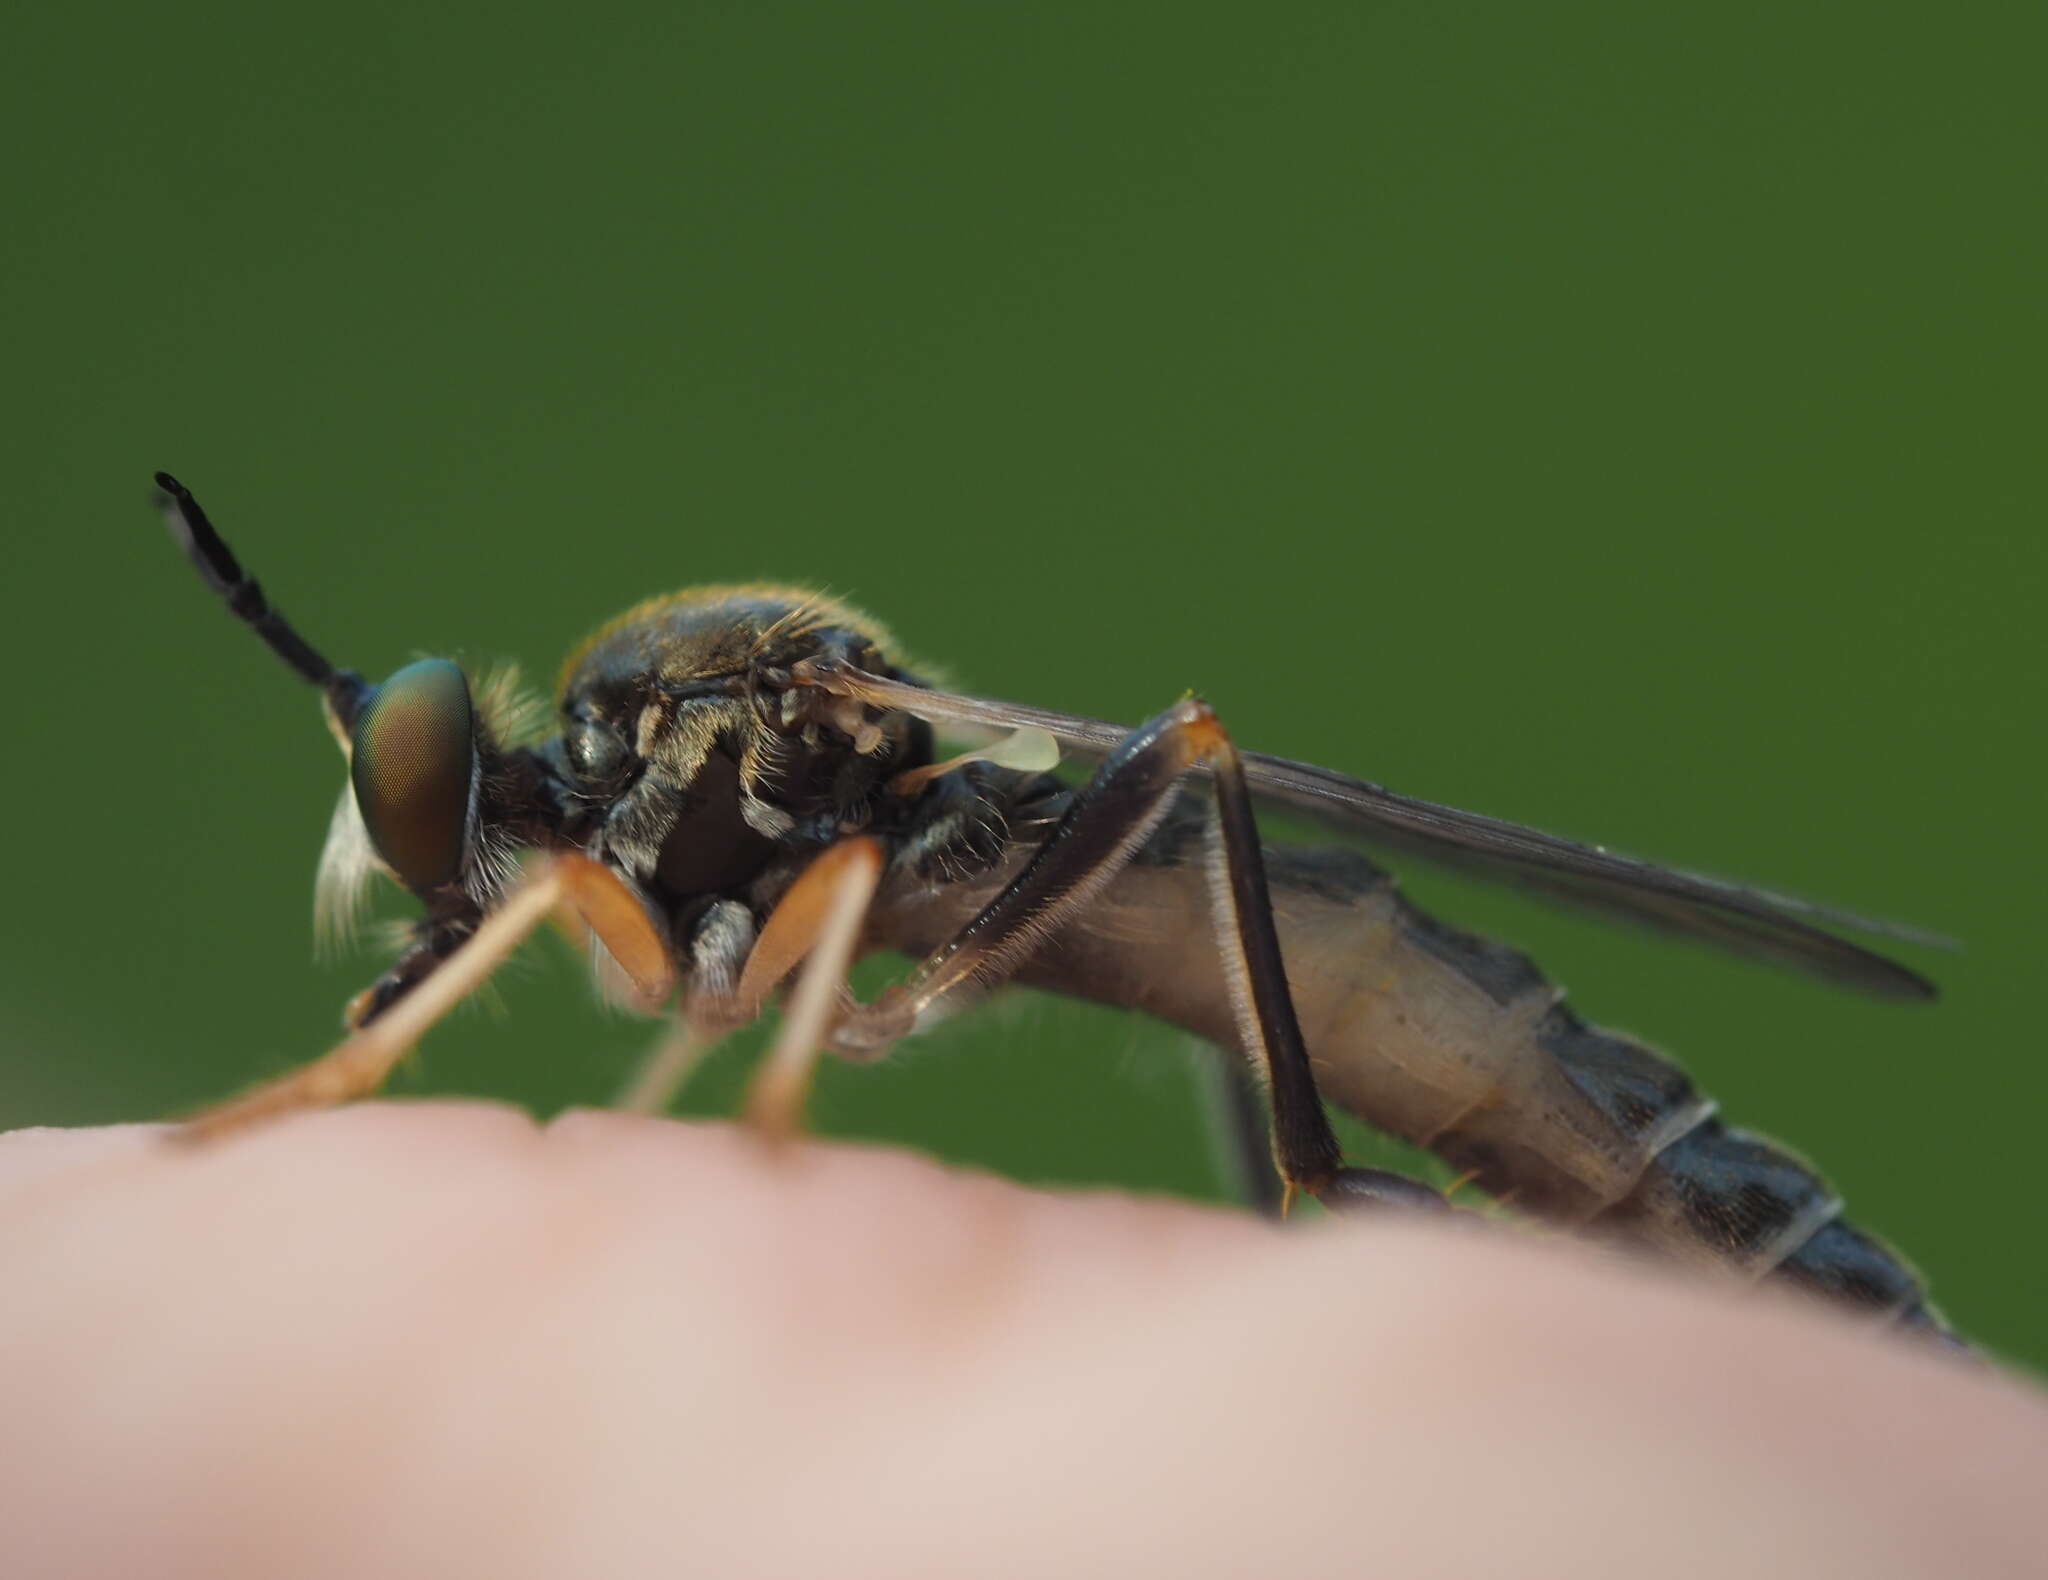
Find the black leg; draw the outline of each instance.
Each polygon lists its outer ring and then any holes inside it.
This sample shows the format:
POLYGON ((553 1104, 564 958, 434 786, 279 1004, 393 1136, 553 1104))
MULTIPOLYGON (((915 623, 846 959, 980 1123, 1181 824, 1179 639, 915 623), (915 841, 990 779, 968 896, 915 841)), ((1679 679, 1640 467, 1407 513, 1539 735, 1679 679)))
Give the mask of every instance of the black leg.
POLYGON ((1295 1189, 1305 1190, 1339 1207, 1441 1197, 1396 1175, 1346 1167, 1318 1092, 1287 984, 1247 785, 1237 751, 1206 702, 1189 697, 1132 732, 1108 756, 1027 865, 956 937, 921 964, 906 982, 844 1019, 831 1041, 843 1053, 872 1053, 893 1043, 933 1012, 1001 983, 1049 935, 1097 894, 1129 860, 1164 816, 1189 768, 1206 759, 1215 777, 1217 814, 1209 859, 1218 933, 1244 1051, 1265 1077, 1272 1108, 1271 1154, 1283 1183, 1282 1210, 1295 1189))
POLYGON ((1281 1183, 1273 1167, 1269 1117, 1259 1086, 1243 1059, 1233 1053, 1219 1049, 1214 1057, 1202 1061, 1203 1098, 1220 1167, 1242 1201, 1263 1216, 1279 1217, 1283 1198, 1281 1183))
POLYGON ((1275 1154, 1286 1193, 1298 1187, 1318 1195, 1342 1166, 1341 1152, 1317 1091, 1286 977, 1248 790, 1236 749, 1205 704, 1189 725, 1200 737, 1215 778, 1216 812, 1209 862, 1219 941, 1244 1046, 1267 1075, 1275 1154))
MULTIPOLYGON (((1237 1186, 1243 1202, 1265 1217, 1282 1217, 1286 1201, 1283 1185, 1274 1169, 1269 1117, 1258 1084, 1242 1059, 1226 1052, 1209 1064, 1206 1092, 1216 1146, 1228 1176, 1237 1186)), ((1332 1210, 1355 1212, 1383 1206, 1449 1208, 1445 1197, 1431 1187, 1390 1171, 1346 1167, 1341 1169, 1319 1199, 1332 1210)))
POLYGON ((1190 723, 1214 774, 1217 813, 1210 857, 1211 884, 1216 906, 1219 942, 1231 980, 1241 1042, 1266 1074, 1272 1110, 1274 1158, 1282 1180, 1282 1213, 1297 1188, 1307 1190, 1330 1208, 1345 1210, 1391 1205, 1444 1207, 1443 1198, 1431 1189, 1389 1171, 1346 1167, 1319 1094, 1285 974, 1248 784, 1237 749, 1206 704, 1194 703, 1201 715, 1190 723))
POLYGON ((1199 745, 1188 729, 1196 703, 1183 702, 1130 733, 1075 796, 1057 826, 1008 886, 951 940, 920 964, 908 979, 843 1021, 831 1039, 836 1050, 856 1055, 879 1051, 908 1033, 935 1010, 953 1008, 1004 981, 1031 952, 1115 876, 1167 812, 1181 777, 1199 755, 1199 745))

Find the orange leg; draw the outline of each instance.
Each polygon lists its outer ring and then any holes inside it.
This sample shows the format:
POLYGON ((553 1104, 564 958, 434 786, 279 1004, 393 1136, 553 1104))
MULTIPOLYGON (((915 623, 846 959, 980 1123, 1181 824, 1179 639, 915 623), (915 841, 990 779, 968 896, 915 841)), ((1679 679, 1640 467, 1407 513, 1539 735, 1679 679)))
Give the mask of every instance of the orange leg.
POLYGON ((400 1060, 441 1017, 476 989, 558 905, 570 907, 596 934, 645 997, 658 1003, 673 987, 673 973, 659 935, 632 894, 610 870, 575 854, 546 857, 477 928, 476 932, 391 1007, 326 1054, 252 1090, 201 1112, 187 1123, 182 1133, 195 1139, 210 1139, 276 1116, 353 1100, 377 1090, 400 1060))
POLYGON ((823 853, 794 883, 768 919, 744 970, 736 997, 744 1004, 757 1005, 801 958, 806 961, 789 996, 776 1041, 754 1077, 744 1108, 746 1120, 772 1141, 785 1140, 800 1128, 804 1103, 819 1054, 827 1038, 882 866, 882 849, 874 838, 862 836, 840 842, 823 853))
POLYGON ((685 1006, 680 1008, 668 1023, 659 1039, 652 1045, 618 1095, 614 1106, 623 1112, 654 1116, 668 1113, 685 1084, 715 1040, 685 1006))

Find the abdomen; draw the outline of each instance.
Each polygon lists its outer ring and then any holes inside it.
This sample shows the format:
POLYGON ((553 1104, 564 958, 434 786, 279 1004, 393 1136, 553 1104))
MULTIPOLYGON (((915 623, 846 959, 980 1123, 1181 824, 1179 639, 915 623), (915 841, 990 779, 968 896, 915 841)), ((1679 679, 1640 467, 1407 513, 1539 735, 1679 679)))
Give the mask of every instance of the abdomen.
MULTIPOLYGON (((1376 1127, 1433 1151, 1494 1195, 1547 1219, 1695 1263, 1789 1281, 1839 1301, 1945 1332, 1914 1272, 1885 1245, 1840 1220, 1840 1201, 1815 1171, 1778 1144, 1725 1124, 1681 1069, 1648 1046, 1582 1022, 1525 955, 1441 924, 1408 902, 1385 872, 1351 850, 1267 847, 1267 862, 1289 979, 1320 1087, 1327 1098, 1376 1127)), ((1092 906, 1018 973, 1031 985, 1150 1012, 1229 1048, 1238 1040, 1211 926, 1198 820, 1174 817, 1092 906)), ((895 948, 932 949, 1001 887, 1003 875, 894 910, 889 920, 895 948)))

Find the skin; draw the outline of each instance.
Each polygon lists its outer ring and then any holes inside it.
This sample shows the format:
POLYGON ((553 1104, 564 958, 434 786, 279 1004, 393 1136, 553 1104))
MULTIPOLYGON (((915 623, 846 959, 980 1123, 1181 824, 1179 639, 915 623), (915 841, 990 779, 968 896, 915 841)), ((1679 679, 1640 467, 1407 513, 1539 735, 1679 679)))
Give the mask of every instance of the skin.
POLYGON ((740 1128, 575 1113, 543 1128, 501 1107, 373 1103, 287 1120, 210 1147, 180 1146, 152 1127, 0 1136, 0 1536, 9 1575, 312 1576, 1162 1575, 2038 1576, 2047 1557, 2048 1404, 2026 1383, 1794 1301, 1675 1279, 1550 1240, 1396 1220, 1270 1228, 1239 1214, 1114 1195, 1042 1193, 893 1151, 800 1141, 776 1150, 740 1128))

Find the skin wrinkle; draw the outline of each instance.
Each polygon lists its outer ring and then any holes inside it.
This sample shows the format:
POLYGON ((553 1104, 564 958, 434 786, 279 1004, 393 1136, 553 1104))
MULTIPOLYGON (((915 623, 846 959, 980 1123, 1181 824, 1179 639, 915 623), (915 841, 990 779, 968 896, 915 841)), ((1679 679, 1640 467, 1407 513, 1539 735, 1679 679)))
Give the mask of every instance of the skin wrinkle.
POLYGON ((373 1105, 288 1120, 211 1150, 170 1147, 150 1129, 0 1138, 0 1502, 14 1575, 135 1572, 142 1539, 151 1575, 624 1575, 667 1573, 958 1575, 966 1551, 1022 1576, 1276 1572, 1666 1574, 2024 1574, 2041 1549, 2028 1494, 2048 1457, 2048 1413, 2009 1381, 1803 1304, 1593 1262, 1567 1246, 1377 1221, 1276 1230, 1238 1214, 1101 1193, 1038 1193, 885 1149, 809 1144, 778 1156, 731 1126, 571 1114, 542 1129, 507 1109, 439 1102, 373 1105))

